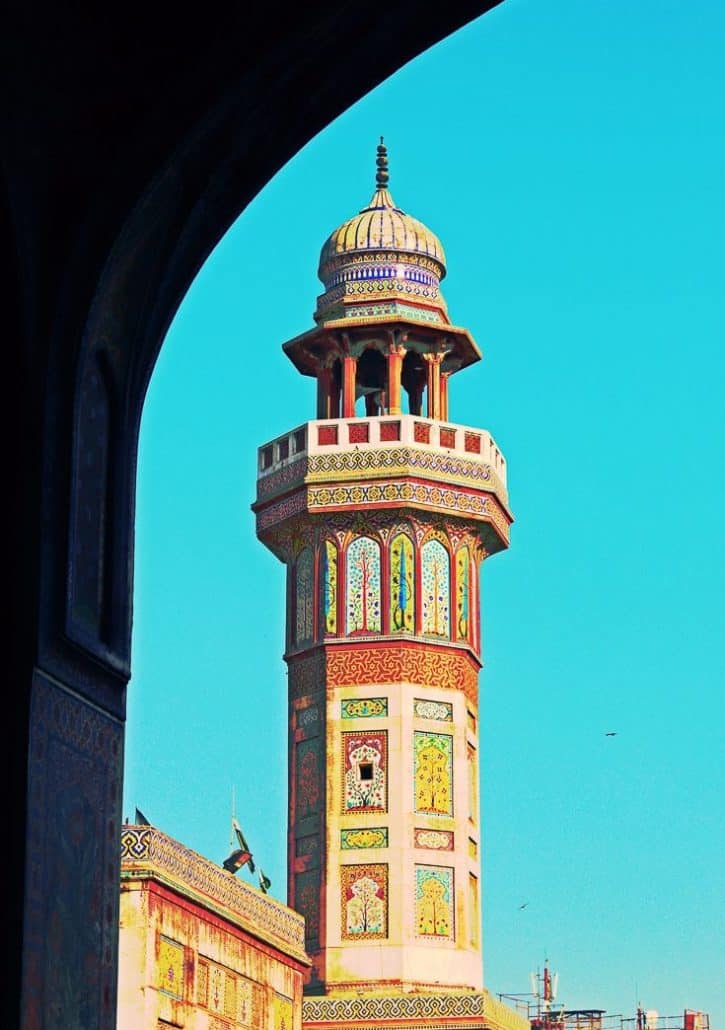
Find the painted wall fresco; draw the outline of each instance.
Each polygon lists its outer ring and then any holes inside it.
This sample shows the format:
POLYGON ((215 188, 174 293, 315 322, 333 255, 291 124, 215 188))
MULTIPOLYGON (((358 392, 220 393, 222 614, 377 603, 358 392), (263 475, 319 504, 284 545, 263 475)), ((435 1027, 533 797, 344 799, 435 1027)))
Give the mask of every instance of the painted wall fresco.
POLYGON ((418 936, 447 939, 454 940, 454 907, 453 868, 426 866, 415 866, 415 929, 418 936))
POLYGON ((321 592, 322 600, 324 630, 326 634, 336 634, 337 628, 338 563, 337 546, 331 541, 325 541, 322 550, 322 576, 321 580, 322 588, 321 592))
POLYGON ((342 939, 355 940, 387 937, 387 914, 388 868, 383 864, 367 864, 341 867, 341 917, 342 939))
POLYGON ((184 950, 183 945, 164 936, 159 934, 158 943, 157 982, 160 991, 180 1000, 184 994, 184 950))
POLYGON ((467 762, 469 794, 469 817, 475 825, 478 820, 478 796, 477 759, 476 750, 472 744, 468 742, 467 747, 467 762))
POLYGON ((413 544, 410 538, 405 534, 398 534, 392 541, 390 551, 390 624, 392 632, 402 632, 413 633, 415 629, 415 595, 414 572, 415 568, 413 544))
POLYGON ((351 719, 382 717, 388 716, 388 699, 384 697, 377 698, 357 699, 341 700, 341 717, 351 719))
POLYGON ((387 733, 383 731, 375 734, 342 733, 343 762, 344 779, 343 784, 343 813, 353 812, 387 811, 387 733))
POLYGON ((438 815, 453 815, 453 779, 452 756, 453 739, 452 735, 414 731, 414 773, 415 807, 416 812, 438 815))
POLYGON ((375 848, 386 848, 388 844, 388 827, 369 827, 368 828, 348 829, 341 830, 341 850, 349 850, 375 848))
POLYGON ((414 715, 419 718, 430 720, 453 722, 453 707, 451 703, 419 699, 415 699, 414 704, 414 715))
POLYGON ((459 639, 470 639, 470 591, 471 587, 470 564, 470 553, 467 547, 461 547, 456 554, 456 631, 459 639))
POLYGON ((295 570, 295 643, 301 643, 309 641, 313 638, 313 556, 310 548, 304 548, 297 559, 295 570))
POLYGON ((319 947, 320 933, 320 896, 321 892, 320 871, 317 869, 309 871, 303 871, 295 875, 295 885, 294 908, 305 919, 305 945, 307 949, 314 950, 319 947))
POLYGON ((421 550, 422 599, 422 626, 424 634, 442 637, 450 637, 450 564, 448 552, 442 543, 436 539, 431 539, 424 544, 421 550))
POLYGON ((454 851, 454 835, 452 831, 434 830, 423 828, 416 828, 414 831, 414 846, 417 848, 423 848, 431 850, 435 850, 454 851))
POLYGON ((347 610, 346 627, 347 633, 364 633, 381 632, 381 556, 379 544, 369 537, 362 536, 357 538, 348 546, 346 561, 346 606, 347 610))

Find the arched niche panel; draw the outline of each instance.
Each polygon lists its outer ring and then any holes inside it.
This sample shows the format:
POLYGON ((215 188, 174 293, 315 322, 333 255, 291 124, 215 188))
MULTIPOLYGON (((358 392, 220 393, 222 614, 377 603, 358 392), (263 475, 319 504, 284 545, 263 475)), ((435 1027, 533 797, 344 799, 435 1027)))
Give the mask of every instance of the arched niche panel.
POLYGON ((298 556, 295 566, 294 589, 294 640, 297 645, 313 640, 314 620, 313 555, 311 548, 305 547, 298 556))
POLYGON ((367 536, 358 536, 348 545, 346 556, 346 634, 360 634, 380 632, 382 627, 381 620, 381 550, 378 542, 367 536))
POLYGON ((450 591, 451 577, 449 551, 439 539, 433 538, 424 543, 421 549, 421 590, 422 630, 424 635, 445 638, 450 638, 450 591))
POLYGON ((330 540, 323 540, 320 552, 320 590, 321 624, 323 635, 336 635, 338 630, 338 549, 336 543, 330 540))
POLYGON ((472 565, 470 552, 468 547, 464 545, 456 551, 455 565, 456 573, 455 580, 456 584, 455 613, 455 632, 458 640, 473 640, 471 631, 473 615, 472 590, 472 565))
POLYGON ((392 632, 414 633, 415 627, 415 558, 413 540, 405 533, 400 533, 393 537, 390 546, 390 628, 392 632))

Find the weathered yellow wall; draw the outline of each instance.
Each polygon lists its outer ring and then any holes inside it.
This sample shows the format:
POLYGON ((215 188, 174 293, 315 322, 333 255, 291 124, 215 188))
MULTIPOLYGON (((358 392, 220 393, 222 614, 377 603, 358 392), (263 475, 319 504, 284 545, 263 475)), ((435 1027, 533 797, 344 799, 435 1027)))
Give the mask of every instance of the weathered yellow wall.
POLYGON ((197 1030, 231 1030, 237 1028, 272 1030, 301 1030, 302 982, 307 963, 300 947, 303 926, 294 912, 246 884, 152 828, 124 827, 134 859, 123 858, 120 909, 118 1030, 155 1030, 166 1025, 197 1030), (281 936, 276 944, 270 940, 276 930, 281 936), (203 885, 211 893, 205 896, 198 888, 203 885))

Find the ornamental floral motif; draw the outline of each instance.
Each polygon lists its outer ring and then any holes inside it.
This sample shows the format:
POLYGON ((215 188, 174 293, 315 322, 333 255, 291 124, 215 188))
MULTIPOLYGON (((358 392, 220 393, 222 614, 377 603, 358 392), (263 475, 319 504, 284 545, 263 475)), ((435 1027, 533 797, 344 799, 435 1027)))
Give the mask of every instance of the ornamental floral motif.
POLYGON ((442 637, 450 637, 450 565, 448 552, 442 543, 435 538, 424 543, 421 552, 422 589, 422 614, 423 632, 427 635, 442 637))
POLYGON ((381 590, 380 547, 372 538, 362 536, 355 539, 347 549, 346 575, 347 614, 346 625, 346 633, 362 633, 381 632, 381 611, 380 594, 381 590))
POLYGON ((295 643, 301 643, 311 641, 313 634, 313 556, 310 548, 304 548, 298 557, 295 568, 295 643))
POLYGON ((459 639, 469 639, 470 616, 469 611, 470 599, 470 554, 468 548, 464 546, 459 549, 456 555, 456 631, 459 639))
POLYGON ((341 830, 341 850, 380 848, 386 848, 388 844, 388 827, 371 827, 365 828, 345 830, 341 830))
POLYGON ((391 546, 390 597, 390 619, 391 627, 394 632, 414 633, 414 603, 415 599, 414 578, 414 553, 412 540, 405 534, 400 534, 393 539, 391 546))
POLYGON ((430 720, 453 722, 453 707, 451 703, 434 701, 429 700, 415 699, 414 704, 414 715, 419 718, 430 720))
POLYGON ((387 937, 387 890, 388 870, 385 864, 367 864, 355 866, 345 866, 341 867, 342 937, 349 940, 383 938, 387 937))
POLYGON ((329 540, 324 542, 322 550, 322 588, 321 592, 323 611, 323 623, 326 634, 335 634, 337 630, 337 593, 338 573, 337 546, 329 540))
POLYGON ((453 851, 454 847, 454 834, 450 831, 423 829, 414 830, 414 847, 435 850, 453 851))
POLYGON ((387 807, 387 735, 384 731, 377 734, 369 734, 343 733, 344 780, 343 785, 343 812, 385 811, 387 807))
POLYGON ((417 866, 415 870, 415 909, 416 931, 418 936, 453 939, 454 935, 453 908, 453 869, 444 867, 417 866))
POLYGON ((415 808, 416 812, 438 815, 453 815, 452 752, 453 739, 451 735, 416 731, 414 735, 414 764, 415 808))
POLYGON ((384 717, 388 715, 388 700, 384 697, 379 697, 375 698, 341 700, 341 717, 350 719, 359 718, 384 717))

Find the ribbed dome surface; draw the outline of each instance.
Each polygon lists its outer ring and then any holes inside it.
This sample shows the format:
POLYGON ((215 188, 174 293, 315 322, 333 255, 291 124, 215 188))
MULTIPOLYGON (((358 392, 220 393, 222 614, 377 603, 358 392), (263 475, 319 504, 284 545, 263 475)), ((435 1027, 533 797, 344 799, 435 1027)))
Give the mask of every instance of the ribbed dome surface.
POLYGON ((369 204, 356 215, 346 221, 331 233, 322 248, 318 270, 319 277, 328 290, 339 278, 339 270, 350 263, 356 264, 369 259, 372 253, 385 253, 384 261, 389 263, 391 253, 401 254, 408 265, 416 265, 415 257, 420 257, 430 276, 431 271, 439 282, 445 275, 445 255, 440 240, 425 225, 396 206, 388 187, 389 178, 387 150, 381 138, 376 157, 376 188, 369 204))
POLYGON ((440 240, 422 223, 404 212, 396 206, 388 189, 377 189, 367 207, 345 222, 330 235, 322 249, 320 259, 320 273, 335 258, 361 251, 382 250, 391 250, 423 255, 440 263, 444 275, 445 255, 440 240))

